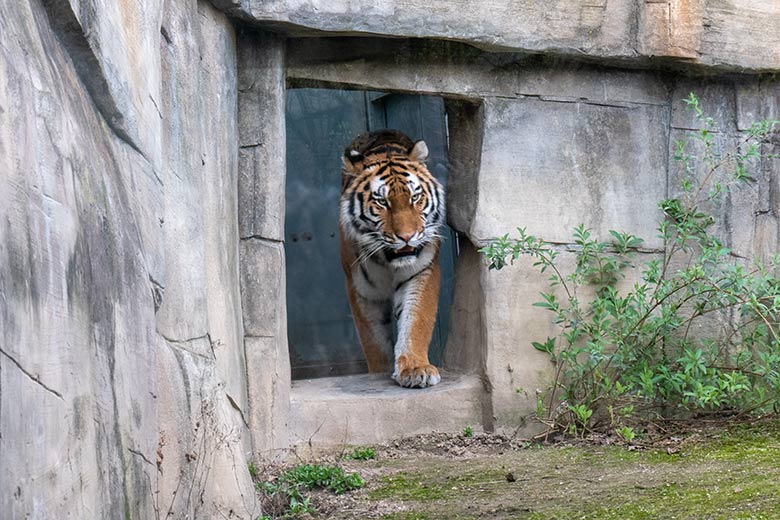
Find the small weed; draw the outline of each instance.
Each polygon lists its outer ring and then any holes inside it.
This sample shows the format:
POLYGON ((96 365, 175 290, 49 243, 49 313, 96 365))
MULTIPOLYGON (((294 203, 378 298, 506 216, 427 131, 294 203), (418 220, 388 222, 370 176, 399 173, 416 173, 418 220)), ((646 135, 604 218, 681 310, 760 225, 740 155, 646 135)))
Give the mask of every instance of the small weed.
POLYGON ((631 442, 636 436, 636 434, 632 427, 622 427, 615 430, 617 434, 627 442, 631 442))
POLYGON ((260 519, 264 520, 316 513, 316 509, 311 503, 310 498, 303 493, 304 490, 319 488, 327 489, 337 494, 362 487, 365 483, 358 473, 346 474, 342 468, 335 466, 325 466, 314 464, 302 464, 285 471, 274 480, 256 483, 257 488, 260 493, 263 510, 272 514, 260 519))
POLYGON ((248 471, 250 475, 253 479, 258 477, 259 471, 257 467, 253 462, 249 462, 248 465, 248 471))
POLYGON ((314 464, 304 464, 287 471, 280 476, 280 480, 288 483, 294 486, 304 487, 308 489, 317 488, 325 488, 330 490, 337 494, 362 487, 365 483, 358 473, 346 474, 342 468, 337 466, 325 466, 314 464))
POLYGON ((474 433, 472 428, 470 427, 466 427, 463 431, 463 435, 468 438, 469 438, 473 437, 474 433))
POLYGON ((351 454, 347 455, 347 458, 354 460, 368 460, 376 458, 376 452, 373 448, 369 447, 356 447, 351 454))

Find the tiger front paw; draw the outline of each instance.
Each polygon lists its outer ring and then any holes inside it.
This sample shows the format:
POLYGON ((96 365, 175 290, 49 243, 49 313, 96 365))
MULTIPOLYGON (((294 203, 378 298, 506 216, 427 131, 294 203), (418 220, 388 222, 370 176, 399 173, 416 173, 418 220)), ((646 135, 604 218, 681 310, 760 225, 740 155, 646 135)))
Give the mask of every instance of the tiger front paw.
POLYGON ((441 381, 441 377, 437 368, 429 363, 425 362, 416 364, 406 359, 402 355, 396 363, 395 370, 392 377, 400 386, 410 388, 423 388, 435 385, 441 381))

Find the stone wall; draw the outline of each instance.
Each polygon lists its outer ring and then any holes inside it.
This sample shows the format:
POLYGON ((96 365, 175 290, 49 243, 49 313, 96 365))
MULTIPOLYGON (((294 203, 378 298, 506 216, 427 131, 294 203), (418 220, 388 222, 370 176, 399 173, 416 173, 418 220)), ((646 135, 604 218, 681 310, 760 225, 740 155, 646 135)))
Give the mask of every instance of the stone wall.
POLYGON ((0 258, 0 482, 0 518, 104 518, 223 517, 255 518, 259 513, 246 467, 251 448, 238 274, 236 72, 235 31, 226 17, 206 2, 73 1, 69 2, 4 2, 0 8, 0 258))
MULTIPOLYGON (((285 86, 323 86, 441 94, 447 98, 452 168, 448 219, 462 236, 446 365, 482 382, 481 399, 469 401, 469 415, 480 405, 483 429, 517 429, 535 405, 535 391, 549 382, 550 364, 529 342, 550 333, 546 312, 529 306, 546 282, 527 264, 489 273, 474 249, 488 238, 523 226, 567 250, 571 226, 584 222, 601 236, 614 227, 646 237, 648 257, 663 254, 663 244, 655 237, 656 201, 673 191, 678 173, 671 158, 674 140, 691 135, 697 124, 678 102, 693 90, 726 131, 718 138, 735 142, 753 119, 780 117, 780 83, 771 76, 736 72, 780 71, 780 47, 775 27, 779 6, 773 1, 509 2, 437 3, 435 8, 413 0, 306 2, 243 0, 36 0, 0 4, 0 477, 0 517, 151 518, 166 516, 255 518, 260 514, 245 465, 253 456, 272 456, 308 435, 291 431, 291 388, 286 333, 284 253, 285 86)), ((767 257, 780 248, 780 161, 761 163, 754 183, 715 208, 725 224, 718 231, 740 260, 767 257)), ((382 439, 381 431, 360 438, 382 439)))
POLYGON ((773 71, 780 68, 780 35, 776 30, 780 6, 775 0, 646 0, 632 1, 610 0, 484 0, 467 2, 446 0, 433 4, 414 0, 234 0, 215 0, 215 4, 237 17, 250 23, 271 26, 295 35, 317 35, 327 32, 333 35, 386 35, 466 42, 482 49, 501 52, 510 51, 551 54, 633 66, 655 67, 669 62, 725 71, 773 71))
MULTIPOLYGON (((546 389, 551 376, 548 358, 531 347, 531 341, 540 341, 555 333, 546 311, 531 306, 548 283, 528 261, 501 271, 488 271, 472 251, 492 237, 514 232, 519 225, 563 249, 559 260, 572 265, 572 228, 581 223, 593 229, 595 236, 606 241, 612 228, 644 237, 644 254, 648 259, 663 253, 664 244, 655 229, 661 216, 656 204, 679 186, 677 165, 673 160, 676 140, 689 140, 699 125, 681 101, 692 91, 697 93, 705 111, 714 116, 722 129, 721 141, 734 144, 752 122, 763 118, 780 119, 780 82, 769 77, 736 75, 709 77, 685 76, 669 71, 629 70, 568 60, 509 53, 493 54, 452 42, 339 38, 290 40, 287 59, 288 79, 293 86, 319 86, 443 94, 451 99, 447 104, 450 133, 450 174, 447 219, 465 237, 461 249, 465 251, 457 270, 452 326, 446 353, 448 367, 481 373, 486 385, 483 428, 514 431, 534 409, 537 390, 546 389)), ((729 195, 715 211, 721 224, 717 233, 740 260, 767 259, 779 249, 780 225, 778 201, 778 160, 768 158, 754 173, 757 181, 729 195)), ((531 424, 521 432, 532 433, 531 424)))

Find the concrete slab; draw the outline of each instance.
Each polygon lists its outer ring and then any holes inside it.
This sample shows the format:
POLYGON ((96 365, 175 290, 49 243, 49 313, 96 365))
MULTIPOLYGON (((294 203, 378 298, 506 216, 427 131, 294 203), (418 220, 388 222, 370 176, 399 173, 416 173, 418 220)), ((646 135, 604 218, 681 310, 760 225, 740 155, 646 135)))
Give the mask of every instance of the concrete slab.
POLYGON ((423 389, 402 389, 386 375, 366 374, 296 381, 292 382, 290 418, 291 444, 323 447, 344 444, 359 444, 378 443, 405 436, 434 431, 449 432, 460 431, 467 426, 480 427, 482 415, 481 407, 483 386, 478 376, 443 372, 440 385, 423 389))

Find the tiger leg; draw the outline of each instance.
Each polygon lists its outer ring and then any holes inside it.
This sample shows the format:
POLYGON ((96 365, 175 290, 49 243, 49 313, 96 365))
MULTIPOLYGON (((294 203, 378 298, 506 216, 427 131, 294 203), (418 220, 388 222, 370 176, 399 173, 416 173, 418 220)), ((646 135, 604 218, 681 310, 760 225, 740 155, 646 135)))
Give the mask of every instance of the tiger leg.
POLYGON ((360 343, 368 366, 368 371, 372 373, 388 371, 389 367, 388 353, 392 351, 391 304, 390 300, 380 301, 372 301, 361 296, 353 286, 349 276, 347 282, 347 289, 348 297, 360 343))
POLYGON ((440 382, 441 378, 438 369, 429 362, 428 351, 436 319, 440 278, 438 262, 434 260, 431 264, 405 283, 395 292, 394 307, 398 322, 398 339, 395 345, 395 368, 393 377, 399 385, 406 387, 422 387, 432 386, 440 382))

